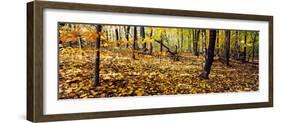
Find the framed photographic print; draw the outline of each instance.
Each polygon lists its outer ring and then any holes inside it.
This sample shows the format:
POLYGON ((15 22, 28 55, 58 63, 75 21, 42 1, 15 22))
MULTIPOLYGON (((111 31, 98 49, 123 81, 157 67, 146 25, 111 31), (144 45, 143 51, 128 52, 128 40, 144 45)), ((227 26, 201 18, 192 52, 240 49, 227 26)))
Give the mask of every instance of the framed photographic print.
POLYGON ((38 1, 27 4, 27 112, 27 120, 35 122, 41 122, 129 116, 207 111, 267 107, 273 107, 273 16, 225 13, 177 10, 118 6, 38 1))

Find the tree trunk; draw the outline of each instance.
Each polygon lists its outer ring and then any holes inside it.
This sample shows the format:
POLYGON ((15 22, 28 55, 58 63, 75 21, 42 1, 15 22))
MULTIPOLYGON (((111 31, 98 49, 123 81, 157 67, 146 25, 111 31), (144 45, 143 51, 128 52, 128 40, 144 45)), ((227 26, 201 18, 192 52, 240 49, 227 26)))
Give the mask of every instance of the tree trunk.
POLYGON ((115 30, 116 38, 116 46, 119 47, 120 47, 119 40, 119 35, 117 27, 115 30))
MULTIPOLYGON (((96 41, 96 55, 95 62, 94 77, 93 86, 95 87, 100 85, 99 78, 99 74, 100 58, 100 43, 101 39, 100 36, 101 38, 100 34, 96 41)), ((102 29, 101 25, 97 25, 96 27, 97 33, 101 32, 101 27, 102 29)))
POLYGON ((198 29, 194 29, 193 32, 193 52, 195 56, 199 56, 198 47, 198 41, 199 37, 198 39, 199 31, 198 29))
POLYGON ((135 25, 134 30, 134 35, 133 46, 132 50, 133 48, 132 52, 133 54, 132 53, 132 58, 135 60, 136 59, 135 54, 136 47, 137 35, 137 28, 135 25))
MULTIPOLYGON (((142 38, 143 41, 145 38, 145 30, 143 26, 141 28, 140 26, 140 31, 142 38)), ((146 49, 147 47, 147 43, 145 41, 142 46, 142 49, 146 49)))
POLYGON ((202 45, 203 50, 202 48, 203 52, 203 56, 205 57, 205 61, 207 59, 206 50, 207 52, 206 43, 206 30, 202 30, 202 41, 203 47, 202 45))
POLYGON ((245 30, 244 39, 244 48, 243 57, 243 61, 241 62, 246 63, 246 58, 247 58, 246 54, 247 42, 247 32, 245 30))
POLYGON ((240 32, 236 31, 236 46, 235 44, 236 48, 236 56, 237 58, 235 59, 240 59, 240 46, 239 33, 240 32))
POLYGON ((127 26, 126 35, 127 42, 126 47, 127 49, 129 46, 129 38, 130 30, 130 26, 127 26))
POLYGON ((78 38, 79 48, 82 49, 83 48, 81 35, 79 35, 78 38))
POLYGON ((184 31, 185 30, 181 29, 182 34, 181 35, 181 48, 180 46, 181 51, 182 51, 184 43, 184 31))
POLYGON ((219 56, 220 52, 219 43, 219 34, 220 34, 219 30, 216 30, 216 50, 215 50, 216 52, 216 56, 219 56))
POLYGON ((229 66, 229 62, 230 52, 230 31, 229 30, 225 30, 225 35, 224 39, 225 43, 225 55, 226 65, 229 66))
POLYGON ((163 48, 163 40, 161 38, 160 43, 160 51, 162 54, 163 48))
POLYGON ((205 64, 204 71, 200 74, 200 78, 204 79, 208 79, 209 77, 210 72, 213 61, 215 47, 216 39, 216 30, 210 30, 210 39, 208 49, 208 57, 205 64))
POLYGON ((256 33, 254 33, 254 37, 252 47, 252 64, 254 64, 254 59, 255 55, 254 51, 255 53, 255 47, 256 37, 256 33))
MULTIPOLYGON (((162 46, 167 49, 167 52, 174 56, 176 55, 176 52, 171 51, 169 47, 162 43, 162 46)), ((154 41, 158 43, 161 44, 161 41, 159 41, 156 40, 154 41)), ((176 46, 176 48, 177 48, 177 47, 176 46)))
POLYGON ((181 45, 180 32, 179 28, 178 30, 177 28, 177 39, 176 52, 179 52, 177 51, 178 49, 179 47, 180 49, 181 45))
MULTIPOLYGON (((150 46, 149 53, 151 55, 153 51, 153 46, 152 42, 150 42, 150 46)), ((152 40, 153 30, 153 29, 151 28, 150 37, 152 40)))

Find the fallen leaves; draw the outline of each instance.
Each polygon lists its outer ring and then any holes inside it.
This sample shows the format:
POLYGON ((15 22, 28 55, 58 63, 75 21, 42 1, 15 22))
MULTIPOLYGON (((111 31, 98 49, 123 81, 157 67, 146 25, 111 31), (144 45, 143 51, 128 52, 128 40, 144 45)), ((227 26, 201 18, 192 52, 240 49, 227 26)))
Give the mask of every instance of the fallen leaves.
POLYGON ((113 50, 101 49, 100 80, 100 86, 96 87, 92 87, 95 53, 95 49, 85 49, 73 48, 67 47, 69 48, 61 48, 59 58, 59 99, 93 98, 112 97, 137 96, 168 95, 183 94, 214 93, 234 92, 257 91, 259 86, 258 81, 258 68, 254 68, 247 64, 242 64, 231 60, 231 67, 228 67, 215 59, 211 72, 209 80, 202 80, 197 76, 203 71, 202 63, 204 63, 204 58, 202 57, 197 58, 187 53, 182 53, 182 58, 178 61, 173 61, 167 57, 163 56, 158 57, 147 55, 138 55, 139 60, 133 60, 130 53, 124 49, 113 50))

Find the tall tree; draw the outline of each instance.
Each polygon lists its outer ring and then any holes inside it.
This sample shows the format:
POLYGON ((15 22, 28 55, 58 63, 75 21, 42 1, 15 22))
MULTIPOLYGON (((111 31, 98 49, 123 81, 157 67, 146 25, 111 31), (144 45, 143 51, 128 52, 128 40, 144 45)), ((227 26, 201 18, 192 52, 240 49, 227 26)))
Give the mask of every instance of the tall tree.
POLYGON ((183 48, 184 42, 184 29, 182 27, 181 32, 181 48, 180 46, 181 51, 181 53, 183 48))
MULTIPOLYGON (((150 42, 150 46, 149 53, 151 55, 153 51, 153 46, 152 42, 150 42)), ((151 40, 152 38, 153 32, 153 28, 151 28, 150 37, 151 40)))
POLYGON ((204 71, 200 74, 200 78, 204 79, 208 79, 209 77, 210 72, 213 61, 215 47, 216 39, 216 30, 212 30, 214 29, 210 30, 210 37, 208 49, 208 57, 205 64, 204 71))
POLYGON ((133 50, 132 58, 135 59, 136 59, 135 54, 136 46, 137 42, 136 44, 137 40, 137 28, 135 25, 134 30, 134 35, 133 46, 132 50, 133 48, 132 52, 133 50))
POLYGON ((119 47, 120 47, 119 40, 120 40, 119 37, 119 32, 118 28, 115 29, 116 39, 116 46, 119 47))
POLYGON ((101 25, 96 25, 96 32, 98 35, 98 36, 96 40, 96 54, 95 63, 94 76, 95 74, 93 84, 94 88, 95 87, 100 85, 99 79, 99 75, 100 59, 100 46, 101 36, 99 35, 100 31, 101 33, 102 27, 101 25))
POLYGON ((230 31, 229 30, 225 30, 225 34, 224 39, 225 43, 224 48, 225 46, 225 58, 227 66, 231 65, 229 64, 230 50, 230 31))
POLYGON ((240 59, 240 44, 239 31, 236 31, 236 40, 235 45, 236 49, 235 47, 236 51, 236 57, 235 55, 236 59, 240 59))
POLYGON ((177 39, 176 52, 178 52, 178 48, 182 47, 181 46, 181 42, 180 29, 177 29, 177 39))
POLYGON ((254 64, 255 50, 255 45, 257 33, 255 32, 253 33, 253 37, 252 50, 252 64, 254 64))
POLYGON ((130 30, 130 26, 127 26, 126 33, 126 40, 127 38, 126 48, 130 47, 129 46, 129 40, 130 30))
POLYGON ((206 60, 207 58, 207 54, 206 56, 207 52, 206 54, 207 50, 206 45, 206 31, 204 28, 202 31, 202 47, 203 55, 205 58, 206 60))
MULTIPOLYGON (((145 38, 145 30, 144 26, 141 26, 140 29, 140 34, 142 38, 143 41, 145 38)), ((147 47, 147 43, 145 41, 142 46, 143 49, 146 49, 147 47)))
POLYGON ((216 51, 215 49, 216 53, 216 56, 219 56, 220 54, 220 50, 219 41, 219 37, 220 31, 218 30, 216 30, 216 36, 217 34, 216 39, 216 51))
POLYGON ((198 47, 198 43, 200 30, 198 29, 193 29, 193 52, 195 56, 199 56, 198 47))
POLYGON ((246 59, 247 55, 246 57, 247 53, 246 55, 247 50, 246 52, 247 48, 246 50, 247 46, 247 32, 245 30, 244 35, 244 46, 243 57, 243 61, 241 62, 246 63, 246 59))

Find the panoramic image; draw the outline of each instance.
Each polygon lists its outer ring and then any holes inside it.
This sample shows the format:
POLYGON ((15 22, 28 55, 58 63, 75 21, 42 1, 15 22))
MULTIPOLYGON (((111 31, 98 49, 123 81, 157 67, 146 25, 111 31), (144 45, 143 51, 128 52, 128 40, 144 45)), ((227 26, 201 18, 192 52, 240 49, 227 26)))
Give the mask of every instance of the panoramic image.
POLYGON ((249 30, 238 30, 217 29, 182 27, 168 27, 133 25, 91 24, 77 23, 58 23, 58 99, 65 99, 104 98, 118 97, 141 96, 173 95, 227 93, 237 93, 259 91, 259 31, 249 30))

